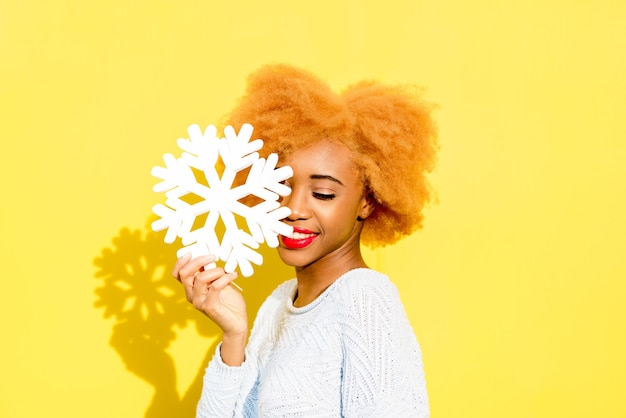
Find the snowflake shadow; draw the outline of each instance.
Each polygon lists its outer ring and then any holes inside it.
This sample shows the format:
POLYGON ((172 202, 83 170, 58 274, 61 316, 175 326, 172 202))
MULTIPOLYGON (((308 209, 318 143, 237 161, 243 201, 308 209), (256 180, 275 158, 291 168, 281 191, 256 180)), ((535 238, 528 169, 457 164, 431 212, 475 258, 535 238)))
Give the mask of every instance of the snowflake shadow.
MULTIPOLYGON (((193 381, 182 396, 178 393, 176 363, 167 350, 177 336, 177 330, 193 325, 199 334, 206 336, 217 336, 221 332, 213 323, 193 308, 185 299, 181 286, 170 274, 175 258, 176 246, 164 244, 162 234, 152 232, 147 226, 145 233, 138 229, 122 228, 112 240, 112 248, 104 248, 92 262, 97 269, 95 276, 99 283, 95 289, 96 299, 94 306, 103 310, 104 319, 114 319, 110 343, 124 363, 127 369, 154 388, 154 395, 144 417, 163 418, 175 416, 194 416, 196 404, 200 394, 204 370, 215 350, 215 343, 209 346, 203 359, 198 352, 198 371, 193 381)), ((251 323, 263 300, 280 281, 293 276, 293 272, 279 260, 275 250, 265 247, 262 251, 265 261, 262 267, 257 267, 254 277, 238 279, 237 283, 243 287, 251 323)))

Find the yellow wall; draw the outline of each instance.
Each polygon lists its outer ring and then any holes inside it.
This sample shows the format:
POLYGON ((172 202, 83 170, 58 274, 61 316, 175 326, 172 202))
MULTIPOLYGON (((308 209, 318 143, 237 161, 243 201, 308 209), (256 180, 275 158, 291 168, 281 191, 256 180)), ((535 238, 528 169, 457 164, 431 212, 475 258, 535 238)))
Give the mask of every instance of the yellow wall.
MULTIPOLYGON (((285 61, 311 69, 339 88, 359 79, 422 83, 439 103, 442 148, 439 166, 432 179, 441 201, 427 211, 425 230, 393 247, 366 253, 372 265, 391 275, 400 289, 423 349, 433 417, 626 417, 626 264, 623 260, 626 244, 626 123, 626 3, 614 1, 368 1, 265 1, 18 1, 0 1, 0 170, 3 196, 0 208, 1 251, 4 287, 0 294, 2 333, 0 416, 9 418, 41 416, 87 417, 191 416, 199 388, 197 378, 217 332, 186 304, 170 273, 176 250, 161 243, 162 235, 149 233, 151 206, 161 200, 152 190, 151 166, 160 164, 163 152, 177 152, 175 141, 191 123, 213 124, 242 92, 246 75, 264 62, 285 61)), ((273 286, 291 273, 271 254, 257 277, 241 281, 253 309, 273 286)))

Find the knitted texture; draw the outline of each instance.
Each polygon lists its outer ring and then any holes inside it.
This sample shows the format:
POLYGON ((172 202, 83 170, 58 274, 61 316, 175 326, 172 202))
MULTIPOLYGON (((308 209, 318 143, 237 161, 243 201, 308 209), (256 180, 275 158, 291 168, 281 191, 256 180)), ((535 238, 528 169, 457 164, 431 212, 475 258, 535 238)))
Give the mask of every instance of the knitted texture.
POLYGON ((429 417, 429 409, 420 348, 407 318, 396 288, 386 276, 369 269, 355 269, 343 275, 313 302, 302 308, 295 308, 292 302, 297 286, 296 279, 281 284, 264 303, 258 313, 246 351, 246 360, 241 367, 231 367, 222 363, 218 348, 206 371, 202 394, 197 411, 197 417, 429 417))

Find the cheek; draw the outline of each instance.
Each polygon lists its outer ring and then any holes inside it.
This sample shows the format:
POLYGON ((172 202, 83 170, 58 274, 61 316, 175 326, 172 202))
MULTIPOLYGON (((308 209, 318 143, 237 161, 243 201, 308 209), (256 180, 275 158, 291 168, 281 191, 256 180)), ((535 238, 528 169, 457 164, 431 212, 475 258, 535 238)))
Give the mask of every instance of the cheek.
POLYGON ((336 233, 340 233, 342 234, 351 232, 357 217, 356 210, 353 206, 345 204, 339 204, 331 210, 331 208, 319 214, 320 220, 326 225, 332 228, 336 233))

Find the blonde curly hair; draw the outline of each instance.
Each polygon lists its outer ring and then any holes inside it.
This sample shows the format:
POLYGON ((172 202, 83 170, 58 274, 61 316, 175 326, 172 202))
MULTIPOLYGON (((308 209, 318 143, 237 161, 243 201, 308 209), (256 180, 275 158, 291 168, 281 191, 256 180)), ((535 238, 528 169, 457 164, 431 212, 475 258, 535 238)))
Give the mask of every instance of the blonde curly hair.
POLYGON ((249 76, 246 92, 223 121, 237 129, 244 123, 253 124, 255 137, 263 138, 265 143, 262 152, 266 155, 272 152, 284 156, 321 138, 338 140, 352 151, 355 163, 361 172, 367 191, 376 203, 375 211, 364 221, 361 236, 362 243, 370 247, 386 246, 422 227, 423 209, 433 196, 425 175, 433 170, 438 149, 437 128, 432 116, 434 105, 423 98, 422 91, 412 86, 387 86, 374 81, 364 81, 351 86, 340 93, 335 93, 328 84, 308 71, 285 64, 271 64, 260 68, 249 76))

